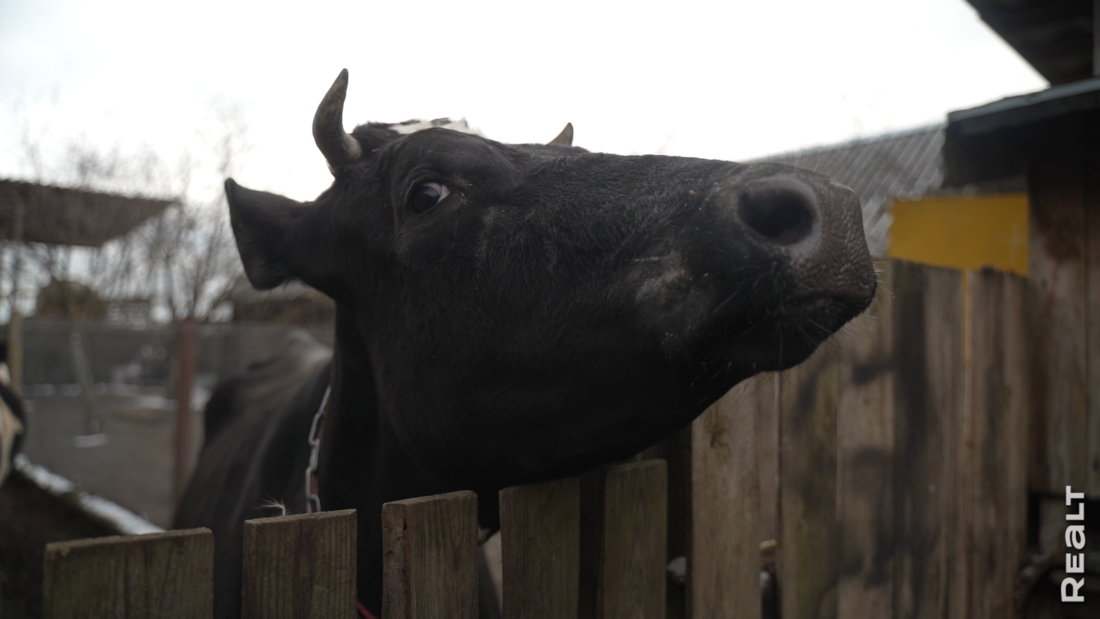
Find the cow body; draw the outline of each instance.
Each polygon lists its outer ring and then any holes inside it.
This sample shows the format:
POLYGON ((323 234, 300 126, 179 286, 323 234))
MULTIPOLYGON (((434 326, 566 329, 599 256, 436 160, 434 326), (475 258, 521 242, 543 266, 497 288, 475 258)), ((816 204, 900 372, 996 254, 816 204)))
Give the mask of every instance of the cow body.
POLYGON ((248 518, 272 514, 261 506, 273 500, 303 512, 308 428, 327 387, 332 389, 320 451, 319 494, 324 509, 359 509, 358 589, 361 601, 376 615, 381 609, 381 505, 388 501, 461 489, 478 492, 483 526, 495 527, 497 490, 577 473, 631 455, 684 426, 736 383, 757 373, 794 366, 871 302, 876 285, 854 194, 819 175, 776 164, 755 165, 662 156, 629 157, 592 153, 565 145, 506 145, 436 126, 402 134, 391 125, 368 124, 347 135, 340 124, 346 72, 319 107, 313 133, 336 178, 332 187, 309 205, 226 182, 233 226, 247 274, 255 286, 267 289, 297 277, 336 300, 336 336, 331 362, 317 356, 291 380, 255 372, 231 392, 216 398, 216 426, 178 513, 175 525, 213 527, 218 547, 216 614, 225 618, 239 611, 241 523, 248 518), (248 395, 244 386, 266 383, 278 397, 248 395))

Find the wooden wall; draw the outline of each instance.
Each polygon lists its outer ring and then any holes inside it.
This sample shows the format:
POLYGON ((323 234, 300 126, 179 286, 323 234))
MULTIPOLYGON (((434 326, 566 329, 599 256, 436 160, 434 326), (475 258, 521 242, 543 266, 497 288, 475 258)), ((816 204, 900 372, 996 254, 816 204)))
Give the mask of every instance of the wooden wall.
POLYGON ((1100 498, 1100 118, 1078 115, 1044 126, 1035 136, 1028 167, 1031 214, 1029 246, 1028 323, 1033 353, 1030 371, 1033 378, 1033 456, 1029 477, 1031 490, 1064 497, 1067 484, 1078 490, 1084 489, 1092 499, 1100 498))
MULTIPOLYGON (((704 461, 717 436, 741 452, 709 473, 697 467, 693 476, 695 552, 700 552, 699 536, 711 535, 716 544, 746 550, 752 541, 728 542, 725 537, 708 533, 719 510, 707 510, 716 487, 727 489, 724 514, 740 510, 739 527, 756 531, 757 544, 778 536, 780 599, 783 619, 841 618, 848 619, 919 618, 999 619, 1011 616, 1013 583, 1026 556, 1029 384, 1024 279, 991 271, 966 273, 890 260, 881 265, 880 289, 872 308, 805 363, 782 374, 760 376, 736 388, 694 423, 695 461, 704 461), (759 496, 755 511, 744 504, 759 496)), ((760 610, 747 596, 723 617, 760 617, 760 610)), ((693 573, 688 594, 712 602, 716 596, 693 573)), ((733 562, 728 552, 708 560, 733 562)), ((727 585, 725 594, 732 596, 740 585, 727 585)), ((690 617, 719 616, 694 611, 690 617)))
MULTIPOLYGON (((701 415, 684 433, 647 454, 664 456, 605 468, 575 479, 503 490, 500 496, 505 617, 544 617, 748 619, 774 616, 773 602, 760 598, 762 549, 778 559, 779 604, 783 619, 1003 619, 1013 615, 1013 585, 1026 553, 1029 464, 1034 484, 1037 459, 1030 457, 1029 418, 1033 399, 1034 339, 1026 335, 1035 310, 1025 279, 991 271, 966 273, 891 260, 880 265, 880 288, 872 308, 800 366, 783 373, 761 375, 736 387, 701 415), (687 579, 683 589, 666 581, 666 564, 680 552, 687 554, 687 579)), ((389 503, 383 509, 385 564, 384 613, 387 619, 477 616, 477 496, 462 492, 389 503)), ((351 512, 250 521, 246 541, 246 616, 325 616, 352 605, 355 531, 351 512), (304 546, 332 548, 310 563, 272 560, 288 552, 302 554, 304 546)), ((210 534, 196 533, 52 546, 47 553, 47 616, 72 616, 78 610, 66 592, 85 580, 103 591, 153 591, 144 597, 109 602, 178 608, 178 616, 209 616, 210 534), (151 580, 129 568, 141 557, 148 564, 195 582, 151 580), (180 597, 185 585, 200 593, 180 597)))

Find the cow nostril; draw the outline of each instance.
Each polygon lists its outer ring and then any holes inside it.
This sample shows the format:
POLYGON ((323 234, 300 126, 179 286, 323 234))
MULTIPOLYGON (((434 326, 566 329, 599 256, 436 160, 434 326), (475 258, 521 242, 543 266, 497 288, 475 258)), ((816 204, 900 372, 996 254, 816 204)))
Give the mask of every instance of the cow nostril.
POLYGON ((749 188, 741 197, 739 208, 739 216, 751 229, 778 245, 794 245, 809 236, 814 227, 816 207, 816 201, 810 189, 798 182, 787 179, 777 179, 770 181, 764 181, 749 188))

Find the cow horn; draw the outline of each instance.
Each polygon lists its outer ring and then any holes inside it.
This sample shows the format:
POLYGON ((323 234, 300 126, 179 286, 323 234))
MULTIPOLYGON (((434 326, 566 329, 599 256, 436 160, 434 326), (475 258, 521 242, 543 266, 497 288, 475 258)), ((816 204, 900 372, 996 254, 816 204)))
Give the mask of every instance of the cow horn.
POLYGON ((547 144, 554 145, 571 146, 573 141, 573 127, 570 121, 561 132, 552 140, 547 144))
POLYGON ((361 154, 361 148, 357 140, 344 131, 342 117, 343 108, 348 82, 348 71, 344 68, 335 80, 317 109, 313 123, 313 135, 317 146, 324 156, 333 170, 355 162, 361 154))

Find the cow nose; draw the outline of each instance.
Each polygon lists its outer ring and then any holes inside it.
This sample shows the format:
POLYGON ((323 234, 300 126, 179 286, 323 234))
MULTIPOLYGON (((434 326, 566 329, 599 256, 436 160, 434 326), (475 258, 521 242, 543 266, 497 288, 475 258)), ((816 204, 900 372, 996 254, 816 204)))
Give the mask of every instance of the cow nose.
POLYGON ((820 220, 820 209, 814 191, 803 182, 791 177, 773 177, 754 182, 746 188, 739 201, 738 215, 745 224, 769 243, 790 248, 802 242, 812 235, 820 220))

